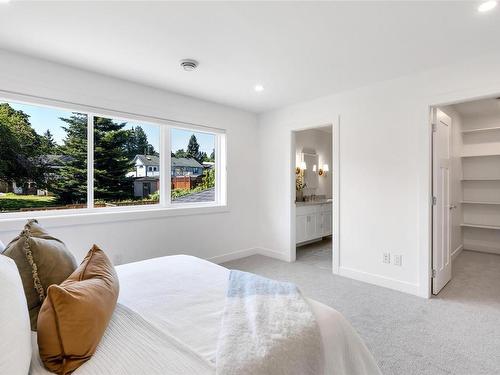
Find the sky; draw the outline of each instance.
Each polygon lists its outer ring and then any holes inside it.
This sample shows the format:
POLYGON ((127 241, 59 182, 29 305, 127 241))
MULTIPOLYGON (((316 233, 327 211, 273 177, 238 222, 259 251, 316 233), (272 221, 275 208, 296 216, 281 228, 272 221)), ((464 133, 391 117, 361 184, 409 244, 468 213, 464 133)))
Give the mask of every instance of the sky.
MULTIPOLYGON (((55 141, 60 145, 62 144, 66 134, 62 127, 66 124, 58 118, 63 117, 70 117, 73 112, 45 107, 10 102, 11 107, 17 110, 21 110, 30 116, 30 123, 37 133, 42 135, 48 128, 53 136, 55 141)), ((215 146, 215 136, 210 134, 201 133, 179 129, 172 129, 172 151, 176 151, 180 149, 186 150, 191 135, 195 134, 201 151, 206 152, 209 157, 215 146)), ((124 129, 131 129, 132 127, 141 126, 147 135, 149 143, 152 144, 156 151, 159 151, 160 131, 157 125, 134 121, 128 121, 124 129)), ((125 122, 122 120, 117 120, 117 122, 125 122)))

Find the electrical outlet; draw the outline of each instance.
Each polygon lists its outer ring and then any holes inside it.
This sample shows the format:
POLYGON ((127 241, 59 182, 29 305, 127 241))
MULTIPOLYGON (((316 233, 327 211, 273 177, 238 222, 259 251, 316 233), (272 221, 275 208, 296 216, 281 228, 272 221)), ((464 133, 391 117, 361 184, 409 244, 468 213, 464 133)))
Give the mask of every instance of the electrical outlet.
POLYGON ((395 255, 394 258, 394 265, 398 266, 402 266, 402 255, 395 255))
POLYGON ((390 258, 390 254, 389 252, 385 252, 384 254, 383 252, 383 263, 390 264, 391 262, 390 258))

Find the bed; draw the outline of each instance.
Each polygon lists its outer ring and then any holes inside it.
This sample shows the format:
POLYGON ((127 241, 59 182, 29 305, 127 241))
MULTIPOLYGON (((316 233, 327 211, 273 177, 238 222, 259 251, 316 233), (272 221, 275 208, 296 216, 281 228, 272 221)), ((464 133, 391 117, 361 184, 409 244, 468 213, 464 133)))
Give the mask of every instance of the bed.
MULTIPOLYGON (((229 269, 192 256, 177 255, 151 259, 115 267, 120 281, 120 294, 116 311, 94 357, 74 372, 75 375, 106 374, 134 374, 138 373, 159 374, 215 374, 215 360, 218 336, 225 303, 229 269)), ((361 374, 373 375, 381 374, 371 354, 355 331, 339 312, 314 300, 308 300, 319 326, 324 353, 324 374, 356 375, 361 374)), ((32 333, 33 356, 30 371, 32 375, 50 375, 42 366, 36 345, 36 333, 32 333)))

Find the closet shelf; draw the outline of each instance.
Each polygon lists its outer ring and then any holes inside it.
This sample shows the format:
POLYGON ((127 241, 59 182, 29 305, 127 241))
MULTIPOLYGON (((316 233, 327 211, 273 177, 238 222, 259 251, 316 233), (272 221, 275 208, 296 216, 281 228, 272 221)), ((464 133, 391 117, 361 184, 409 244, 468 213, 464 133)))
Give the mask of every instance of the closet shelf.
POLYGON ((460 225, 463 227, 478 228, 483 229, 500 230, 500 226, 485 225, 481 224, 475 224, 465 223, 460 225))
POLYGON ((462 204, 468 204, 485 205, 500 205, 500 202, 496 202, 474 201, 461 201, 462 204))
POLYGON ((464 134, 473 133, 491 131, 500 130, 500 126, 495 126, 497 127, 478 128, 476 129, 462 130, 463 135, 464 134))
POLYGON ((461 155, 461 158, 465 158, 480 157, 487 157, 496 156, 500 156, 500 153, 491 153, 487 154, 477 154, 461 155))
POLYGON ((477 178, 462 178, 461 181, 500 181, 500 177, 490 177, 492 178, 485 177, 483 178, 479 177, 477 178))

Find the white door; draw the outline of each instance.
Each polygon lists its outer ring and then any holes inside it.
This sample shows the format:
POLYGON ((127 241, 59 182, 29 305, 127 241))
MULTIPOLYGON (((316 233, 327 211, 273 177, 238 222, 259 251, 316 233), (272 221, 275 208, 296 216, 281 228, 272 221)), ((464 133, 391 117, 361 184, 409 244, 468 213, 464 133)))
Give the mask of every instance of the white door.
POLYGON ((433 294, 437 294, 451 280, 451 273, 450 226, 450 148, 451 118, 438 109, 433 109, 433 126, 432 147, 433 161, 432 165, 433 169, 433 235, 432 267, 433 271, 432 288, 433 294))

